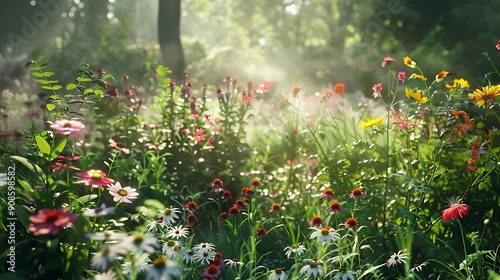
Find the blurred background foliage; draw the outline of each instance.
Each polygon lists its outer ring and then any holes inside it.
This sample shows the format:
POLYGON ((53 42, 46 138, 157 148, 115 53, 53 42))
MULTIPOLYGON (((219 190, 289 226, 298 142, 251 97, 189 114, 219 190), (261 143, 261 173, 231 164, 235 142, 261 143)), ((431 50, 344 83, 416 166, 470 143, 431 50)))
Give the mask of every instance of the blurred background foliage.
MULTIPOLYGON (((306 92, 342 80, 351 92, 359 90, 370 96, 371 86, 382 79, 378 64, 385 56, 400 57, 408 55, 416 61, 425 73, 437 73, 442 70, 451 71, 469 80, 473 88, 482 83, 484 73, 491 71, 490 64, 480 53, 494 51, 498 35, 495 29, 500 23, 500 17, 496 12, 500 6, 500 2, 488 0, 479 5, 470 1, 445 1, 378 0, 362 2, 349 0, 265 0, 243 1, 213 0, 183 0, 181 4, 181 37, 186 65, 193 82, 217 84, 228 74, 236 78, 273 80, 281 89, 300 84, 306 92)), ((162 64, 158 41, 158 17, 166 13, 158 11, 159 0, 36 0, 6 0, 0 2, 0 49, 3 57, 16 57, 26 52, 30 58, 42 53, 51 58, 52 64, 61 69, 69 63, 88 63, 93 67, 105 66, 107 71, 116 75, 126 74, 139 78, 146 72, 145 61, 162 64)), ((2 87, 6 87, 9 75, 19 72, 5 66, 0 68, 4 78, 2 87)), ((168 26, 160 32, 172 32, 168 26)), ((68 73, 68 79, 74 74, 68 73)))

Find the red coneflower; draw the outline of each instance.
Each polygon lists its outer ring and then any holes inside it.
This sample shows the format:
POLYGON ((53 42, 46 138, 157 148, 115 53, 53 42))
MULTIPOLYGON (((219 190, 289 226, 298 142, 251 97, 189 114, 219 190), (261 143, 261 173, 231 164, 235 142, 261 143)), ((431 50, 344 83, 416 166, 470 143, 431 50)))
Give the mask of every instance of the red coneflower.
POLYGON ((448 208, 442 211, 442 217, 445 222, 457 219, 458 218, 462 218, 466 215, 467 215, 470 208, 467 204, 463 204, 461 200, 458 196, 454 196, 447 199, 449 206, 448 208))
POLYGON ((231 191, 227 190, 224 190, 221 195, 221 199, 223 200, 227 199, 232 198, 232 194, 231 191))
POLYGON ((335 198, 335 194, 334 194, 333 190, 329 189, 325 189, 321 195, 320 198, 325 198, 323 197, 331 198, 335 198))
POLYGON ((246 209, 247 207, 244 201, 240 199, 236 200, 233 206, 233 207, 237 207, 239 209, 246 209))
POLYGON ((329 212, 336 213, 341 212, 342 210, 341 204, 338 202, 336 201, 331 203, 329 208, 329 212))
POLYGON ((250 185, 254 187, 257 187, 261 185, 260 181, 258 179, 254 179, 252 180, 250 185))
POLYGON ((199 208, 196 202, 189 202, 185 205, 185 209, 190 211, 194 213, 195 212, 199 209, 199 208))
POLYGON ((354 218, 348 218, 345 223, 345 226, 351 228, 351 229, 355 229, 359 227, 359 225, 358 221, 354 218))
POLYGON ((271 209, 270 208, 269 213, 272 213, 276 211, 279 212, 281 212, 281 208, 280 204, 274 203, 276 204, 272 204, 271 209))
POLYGON ((194 214, 189 214, 186 219, 188 224, 192 225, 193 224, 198 221, 197 216, 194 214))
POLYGON ((221 179, 217 178, 215 179, 214 179, 211 185, 211 187, 214 189, 210 192, 217 192, 222 190, 223 188, 223 183, 221 179))
POLYGON ((333 88, 333 93, 338 94, 340 95, 344 93, 345 89, 345 84, 341 82, 337 83, 336 83, 333 88))
POLYGON ((214 264, 210 264, 207 268, 204 269, 203 274, 206 278, 207 279, 213 279, 217 278, 220 274, 221 272, 218 266, 214 264))
POLYGON ((235 216, 239 214, 240 214, 239 209, 239 208, 234 206, 229 209, 229 213, 228 216, 235 216))
POLYGON ((324 224, 324 223, 321 217, 319 216, 313 216, 313 218, 312 218, 310 223, 308 224, 312 227, 317 226, 323 226, 324 224))
POLYGON ((255 191, 251 188, 246 188, 246 190, 244 194, 243 193, 242 191, 242 194, 247 197, 250 197, 255 195, 255 191))
POLYGON ((258 237, 260 237, 267 236, 268 234, 267 230, 264 228, 261 227, 257 229, 257 233, 256 233, 258 237))
MULTIPOLYGON (((220 220, 223 221, 227 219, 228 219, 229 215, 227 212, 222 212, 220 215, 220 220)), ((237 211, 237 208, 236 209, 237 211)))
POLYGON ((350 195, 348 196, 353 199, 358 198, 365 198, 365 195, 361 189, 357 188, 353 189, 350 195))

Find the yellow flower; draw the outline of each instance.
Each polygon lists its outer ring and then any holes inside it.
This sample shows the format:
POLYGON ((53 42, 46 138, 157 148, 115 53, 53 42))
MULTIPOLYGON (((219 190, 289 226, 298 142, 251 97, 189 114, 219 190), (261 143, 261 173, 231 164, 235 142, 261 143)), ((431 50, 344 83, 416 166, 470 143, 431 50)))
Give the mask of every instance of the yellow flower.
POLYGON ((403 60, 405 65, 411 68, 415 68, 416 66, 416 62, 412 60, 412 59, 407 56, 405 56, 403 60))
POLYGON ((458 79, 454 79, 453 81, 453 85, 445 84, 446 89, 451 90, 455 90, 463 88, 469 88, 470 86, 467 80, 465 80, 462 78, 458 79))
POLYGON ((482 90, 478 89, 477 89, 472 93, 469 94, 469 97, 475 102, 476 102, 479 107, 484 107, 486 103, 488 103, 493 102, 496 98, 496 97, 500 96, 500 85, 497 85, 493 86, 488 86, 482 87, 482 90))
POLYGON ((444 71, 440 71, 436 76, 436 82, 440 82, 446 77, 450 76, 454 74, 453 72, 444 71))
POLYGON ((421 90, 413 91, 412 89, 408 89, 408 87, 405 91, 407 97, 416 101, 420 104, 424 104, 425 103, 428 101, 428 98, 423 96, 423 92, 422 94, 421 90))
POLYGON ((383 119, 382 115, 381 117, 374 119, 373 119, 363 122, 360 123, 360 126, 365 129, 374 125, 378 125, 382 123, 383 119))
POLYGON ((428 79, 422 75, 414 73, 412 73, 409 78, 410 79, 422 79, 420 80, 424 81, 428 79))

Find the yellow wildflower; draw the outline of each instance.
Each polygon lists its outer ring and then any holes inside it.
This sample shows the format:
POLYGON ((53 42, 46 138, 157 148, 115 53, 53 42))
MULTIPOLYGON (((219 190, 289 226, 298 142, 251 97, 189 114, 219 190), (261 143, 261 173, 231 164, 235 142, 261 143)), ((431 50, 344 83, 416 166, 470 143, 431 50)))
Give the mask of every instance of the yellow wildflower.
POLYGON ((409 78, 410 79, 422 79, 420 80, 424 81, 428 79, 422 75, 414 73, 412 73, 409 78))
POLYGON ((405 56, 403 60, 405 65, 411 68, 415 68, 416 66, 416 62, 412 60, 412 59, 407 56, 405 56))
POLYGON ((408 89, 408 87, 405 91, 407 97, 416 101, 420 104, 424 104, 425 103, 428 101, 428 98, 423 96, 423 94, 421 90, 419 90, 413 91, 412 89, 408 89))
POLYGON ((477 89, 472 93, 469 94, 469 97, 480 107, 484 107, 486 103, 488 103, 493 102, 496 98, 496 97, 500 96, 500 85, 497 85, 493 86, 488 86, 482 87, 482 90, 478 89, 477 89))
POLYGON ((371 119, 367 121, 363 122, 360 123, 360 126, 365 129, 374 125, 378 125, 382 123, 383 119, 382 115, 381 117, 375 119, 371 119))

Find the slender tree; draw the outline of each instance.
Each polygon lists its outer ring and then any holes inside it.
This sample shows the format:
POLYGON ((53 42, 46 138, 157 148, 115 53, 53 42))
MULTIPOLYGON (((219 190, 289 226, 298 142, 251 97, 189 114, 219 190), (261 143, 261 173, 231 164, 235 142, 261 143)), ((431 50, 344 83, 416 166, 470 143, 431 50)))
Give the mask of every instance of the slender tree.
POLYGON ((159 41, 164 65, 170 68, 173 72, 174 79, 178 82, 182 82, 182 75, 185 66, 185 62, 182 45, 180 39, 180 25, 181 5, 180 0, 159 0, 158 29, 159 41))

